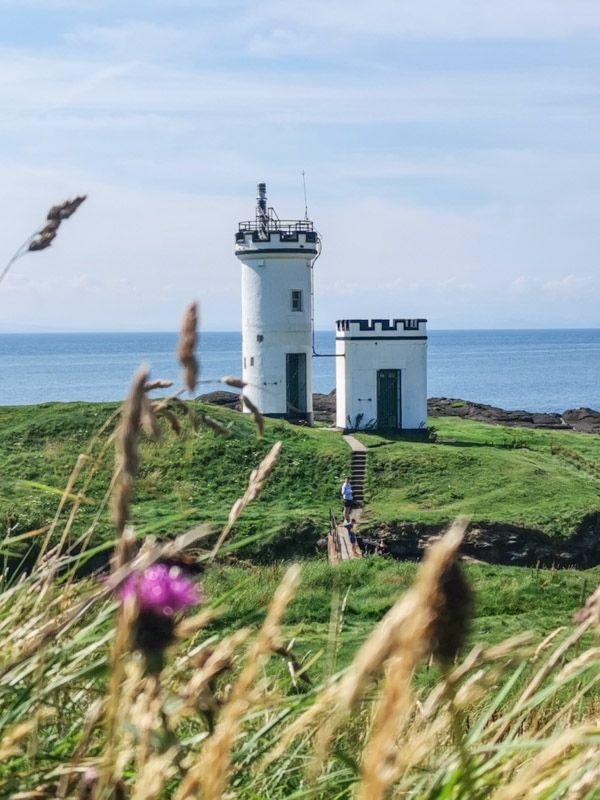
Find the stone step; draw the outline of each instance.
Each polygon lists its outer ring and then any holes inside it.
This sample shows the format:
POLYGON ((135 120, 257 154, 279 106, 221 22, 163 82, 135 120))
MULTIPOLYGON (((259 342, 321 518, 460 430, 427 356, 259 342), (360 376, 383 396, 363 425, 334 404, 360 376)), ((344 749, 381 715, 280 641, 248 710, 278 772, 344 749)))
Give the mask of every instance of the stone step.
POLYGON ((364 485, 366 477, 367 452, 363 450, 353 450, 351 458, 351 464, 350 477, 353 493, 353 500, 356 508, 362 507, 364 496, 364 485))

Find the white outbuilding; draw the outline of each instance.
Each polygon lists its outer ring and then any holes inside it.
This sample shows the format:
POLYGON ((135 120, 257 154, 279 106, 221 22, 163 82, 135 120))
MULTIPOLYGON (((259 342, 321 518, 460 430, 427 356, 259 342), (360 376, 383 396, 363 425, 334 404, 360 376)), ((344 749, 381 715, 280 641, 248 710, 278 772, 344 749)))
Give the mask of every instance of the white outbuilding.
POLYGON ((255 220, 239 223, 235 253, 242 265, 242 371, 246 396, 264 415, 306 420, 311 425, 313 417, 312 384, 312 338, 313 316, 312 293, 312 267, 320 251, 320 239, 310 220, 280 220, 272 208, 267 207, 266 184, 259 183, 255 220))
POLYGON ((413 430, 427 428, 427 336, 425 319, 354 319, 336 321, 336 427, 359 429, 367 427, 413 430))

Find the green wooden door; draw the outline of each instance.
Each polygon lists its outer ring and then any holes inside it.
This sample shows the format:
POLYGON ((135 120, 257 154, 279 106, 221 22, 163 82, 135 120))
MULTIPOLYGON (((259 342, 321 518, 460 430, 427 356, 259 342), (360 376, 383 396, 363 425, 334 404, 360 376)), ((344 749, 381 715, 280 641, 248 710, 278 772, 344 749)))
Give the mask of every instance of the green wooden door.
POLYGON ((286 356, 286 398, 287 414, 293 416, 306 413, 307 409, 306 384, 306 353, 288 353, 286 356))
POLYGON ((384 429, 401 428, 401 416, 400 389, 401 383, 399 370, 384 369, 377 372, 377 423, 378 427, 384 429))

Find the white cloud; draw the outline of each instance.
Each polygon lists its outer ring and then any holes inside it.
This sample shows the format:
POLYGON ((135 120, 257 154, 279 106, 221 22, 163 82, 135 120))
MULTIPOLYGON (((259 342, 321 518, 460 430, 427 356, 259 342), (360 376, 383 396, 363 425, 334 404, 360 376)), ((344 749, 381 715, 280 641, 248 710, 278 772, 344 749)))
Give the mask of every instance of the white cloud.
POLYGON ((594 0, 529 0, 525 3, 518 0, 505 0, 501 3, 471 0, 371 0, 368 6, 358 0, 306 0, 301 4, 288 0, 281 0, 276 4, 262 0, 253 11, 257 25, 279 25, 282 19, 295 27, 298 37, 304 28, 320 28, 335 36, 346 35, 364 38, 367 34, 390 38, 456 38, 461 39, 481 37, 490 38, 547 38, 562 37, 581 32, 586 33, 600 28, 600 5, 594 0))
POLYGON ((93 2, 58 21, 58 3, 44 8, 56 9, 56 32, 46 41, 0 48, 0 184, 11 189, 0 196, 0 252, 10 253, 55 200, 82 190, 91 193, 88 203, 64 229, 51 251, 24 258, 0 292, 0 326, 174 328, 182 307, 192 296, 211 297, 202 313, 205 328, 239 328, 239 271, 231 240, 238 220, 253 216, 254 182, 267 179, 270 200, 282 217, 302 216, 301 168, 307 170, 310 212, 324 236, 323 256, 316 265, 317 322, 322 328, 340 316, 429 316, 434 327, 501 326, 505 324, 551 324, 557 318, 597 324, 598 285, 590 278, 600 244, 600 155, 595 134, 600 121, 595 54, 600 6, 580 0, 496 4, 453 0, 413 3, 374 0, 367 8, 356 0, 296 3, 138 2, 93 2), (482 47, 476 66, 461 62, 462 39, 507 38, 489 64, 482 47), (512 63, 514 37, 561 39, 523 66, 512 63), (406 69, 401 58, 411 39, 433 41, 406 69), (584 32, 571 51, 561 45, 584 32), (586 58, 572 58, 579 45, 586 58))
POLYGON ((600 283, 600 281, 597 282, 596 287, 594 287, 592 280, 586 276, 578 276, 569 274, 557 279, 550 280, 544 283, 544 288, 554 292, 565 293, 579 293, 584 289, 588 290, 592 288, 597 288, 600 283))

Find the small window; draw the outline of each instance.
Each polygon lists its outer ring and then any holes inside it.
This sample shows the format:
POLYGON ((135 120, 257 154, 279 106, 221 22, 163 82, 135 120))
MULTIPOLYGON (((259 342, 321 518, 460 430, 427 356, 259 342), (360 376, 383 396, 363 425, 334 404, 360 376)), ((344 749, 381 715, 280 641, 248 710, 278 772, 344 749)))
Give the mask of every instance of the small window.
POLYGON ((250 357, 250 365, 251 367, 254 366, 254 357, 250 357))
POLYGON ((292 290, 291 295, 291 310, 297 312, 303 312, 303 301, 302 294, 303 294, 301 290, 292 290))
POLYGON ((243 366, 245 370, 246 368, 246 357, 244 357, 243 362, 243 366))

